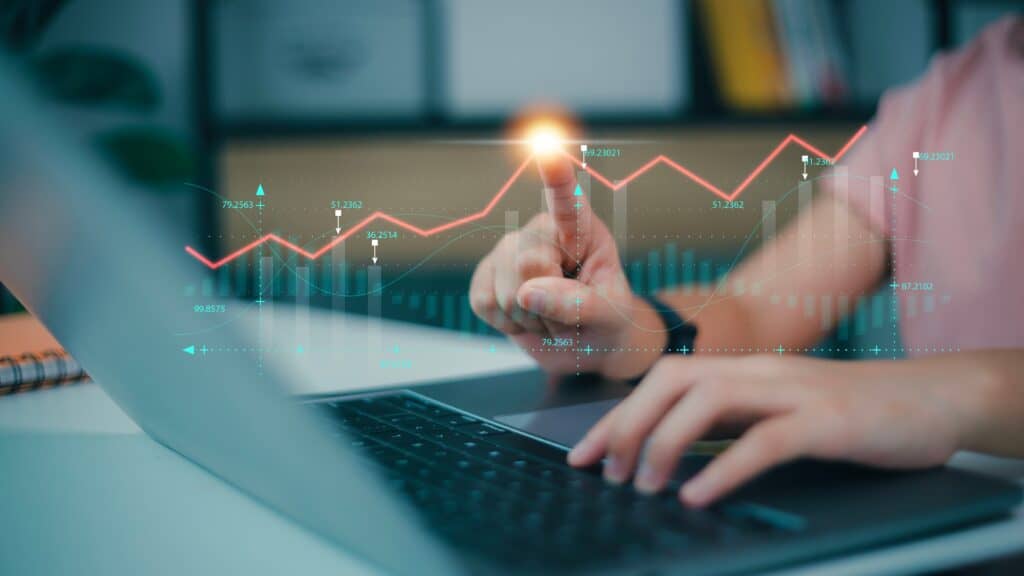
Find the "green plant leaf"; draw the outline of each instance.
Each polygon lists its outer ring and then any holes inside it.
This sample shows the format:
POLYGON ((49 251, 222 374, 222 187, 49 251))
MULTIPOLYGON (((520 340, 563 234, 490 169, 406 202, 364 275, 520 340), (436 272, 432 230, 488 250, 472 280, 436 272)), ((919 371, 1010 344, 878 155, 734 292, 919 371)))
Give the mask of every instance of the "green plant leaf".
POLYGON ((156 127, 125 127, 98 135, 98 143, 101 150, 126 176, 140 183, 156 186, 179 183, 194 179, 196 163, 193 151, 179 138, 169 131, 156 127))
POLYGON ((69 47, 52 50, 39 56, 34 61, 35 74, 38 82, 46 93, 62 102, 93 106, 108 106, 148 113, 153 112, 160 104, 160 93, 156 78, 141 62, 129 55, 108 49, 91 47, 69 47))

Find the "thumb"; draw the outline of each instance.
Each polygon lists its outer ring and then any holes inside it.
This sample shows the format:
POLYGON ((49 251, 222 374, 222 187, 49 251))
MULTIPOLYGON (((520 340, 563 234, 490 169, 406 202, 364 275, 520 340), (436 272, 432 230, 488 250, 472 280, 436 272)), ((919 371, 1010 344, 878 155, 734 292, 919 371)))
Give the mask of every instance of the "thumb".
POLYGON ((604 291, 570 278, 540 277, 525 281, 516 292, 516 300, 520 307, 533 313, 545 320, 568 326, 576 325, 597 326, 615 326, 621 319, 620 313, 612 306, 613 301, 604 291))

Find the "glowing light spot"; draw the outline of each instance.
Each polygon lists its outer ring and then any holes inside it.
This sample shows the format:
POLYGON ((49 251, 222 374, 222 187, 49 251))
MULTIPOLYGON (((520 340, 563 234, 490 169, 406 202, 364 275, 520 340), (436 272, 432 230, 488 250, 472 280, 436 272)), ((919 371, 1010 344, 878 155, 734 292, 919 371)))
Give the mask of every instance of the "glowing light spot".
POLYGON ((561 149, 565 138, 564 131, 556 126, 548 124, 543 124, 535 127, 530 131, 528 139, 534 152, 540 155, 545 155, 553 153, 561 149))

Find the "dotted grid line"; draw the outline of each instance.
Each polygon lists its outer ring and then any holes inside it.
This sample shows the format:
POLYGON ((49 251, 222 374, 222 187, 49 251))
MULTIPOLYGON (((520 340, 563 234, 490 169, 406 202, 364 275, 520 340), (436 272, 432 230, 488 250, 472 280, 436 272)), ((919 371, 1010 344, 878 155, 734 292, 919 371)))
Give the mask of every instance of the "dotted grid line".
POLYGON ((575 357, 576 363, 576 375, 579 376, 581 372, 581 350, 582 346, 581 337, 581 286, 579 280, 579 275, 581 268, 580 227, 580 211, 583 196, 576 203, 576 220, 575 224, 576 228, 575 240, 576 244, 576 262, 574 276, 577 281, 575 305, 576 309, 576 337, 575 341, 577 344, 575 357))
POLYGON ((898 327, 898 307, 896 245, 896 197, 898 188, 895 180, 890 179, 891 189, 890 214, 891 276, 891 314, 892 336, 892 359, 897 359, 898 327))
MULTIPOLYGON (((262 304, 264 289, 263 266, 263 246, 261 243, 257 255, 257 260, 255 264, 258 269, 257 273, 258 281, 257 293, 256 295, 259 308, 258 315, 258 325, 260 344, 258 348, 257 363, 257 374, 262 377, 263 373, 264 359, 263 354, 264 352, 262 339, 264 338, 263 317, 263 302, 262 304)), ((257 203, 258 208, 257 217, 257 234, 262 237, 263 201, 263 197, 260 197, 257 203)))
POLYGON ((206 348, 204 353, 216 353, 235 352, 246 353, 257 352, 261 354, 266 351, 267 352, 280 351, 281 349, 259 347, 253 346, 255 347, 220 347, 206 348))
MULTIPOLYGON (((952 353, 961 351, 960 346, 940 347, 898 347, 894 348, 882 347, 782 347, 739 347, 735 348, 723 347, 670 348, 662 347, 578 347, 573 350, 577 355, 582 354, 625 352, 666 352, 690 354, 699 352, 704 353, 771 353, 780 355, 784 353, 861 353, 878 355, 884 353, 952 353)), ((567 347, 527 347, 528 352, 548 352, 565 353, 567 347)))

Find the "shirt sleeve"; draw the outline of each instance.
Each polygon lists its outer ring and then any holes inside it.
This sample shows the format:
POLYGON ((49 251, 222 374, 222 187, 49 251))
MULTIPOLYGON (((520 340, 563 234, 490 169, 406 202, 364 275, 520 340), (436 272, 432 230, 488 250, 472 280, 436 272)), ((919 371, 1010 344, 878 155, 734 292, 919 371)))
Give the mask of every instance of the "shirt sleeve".
MULTIPOLYGON (((850 208, 864 218, 877 233, 891 235, 889 212, 891 208, 890 189, 895 184, 902 192, 913 169, 912 152, 916 150, 915 143, 920 141, 923 125, 920 103, 926 97, 922 93, 928 90, 929 79, 927 75, 913 85, 888 91, 881 100, 875 116, 870 123, 866 132, 837 163, 837 167, 844 167, 848 174, 848 201, 850 208)), ((826 191, 835 194, 836 190, 826 180, 826 191)))

